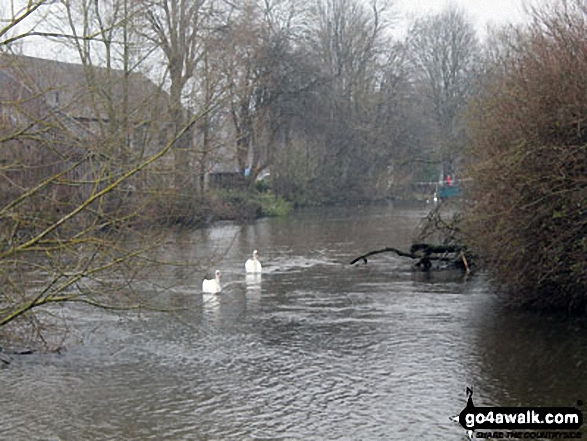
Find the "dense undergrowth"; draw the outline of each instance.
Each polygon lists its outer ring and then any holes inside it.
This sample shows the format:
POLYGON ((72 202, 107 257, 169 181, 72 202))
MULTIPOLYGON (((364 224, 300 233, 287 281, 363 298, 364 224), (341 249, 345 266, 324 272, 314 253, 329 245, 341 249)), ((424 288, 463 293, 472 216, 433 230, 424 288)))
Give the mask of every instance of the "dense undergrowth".
POLYGON ((545 310, 561 310, 581 314, 587 312, 587 35, 587 10, 569 3, 567 7, 539 17, 529 30, 507 37, 507 50, 496 58, 496 63, 472 112, 474 133, 469 171, 472 179, 469 195, 474 201, 467 215, 469 240, 482 255, 496 284, 512 303, 525 308, 545 310))

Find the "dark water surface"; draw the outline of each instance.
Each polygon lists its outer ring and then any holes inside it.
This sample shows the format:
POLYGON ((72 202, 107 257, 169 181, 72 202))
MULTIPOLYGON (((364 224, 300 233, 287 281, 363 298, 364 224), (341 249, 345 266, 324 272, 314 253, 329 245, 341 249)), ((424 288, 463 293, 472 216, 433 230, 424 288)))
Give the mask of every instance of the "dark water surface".
POLYGON ((587 326, 582 322, 503 312, 482 278, 436 277, 429 279, 410 271, 410 261, 388 253, 372 257, 368 265, 348 266, 348 261, 365 252, 387 246, 408 248, 417 225, 428 208, 384 206, 302 211, 284 219, 262 220, 247 226, 224 224, 206 230, 177 233, 170 237, 160 257, 203 263, 223 252, 207 273, 186 268, 166 268, 151 277, 160 281, 159 302, 189 309, 176 314, 146 313, 124 316, 86 309, 67 309, 76 322, 75 339, 64 354, 19 356, 8 368, 0 369, 0 439, 14 440, 467 440, 464 430, 447 419, 465 407, 465 386, 475 386, 475 405, 530 406, 574 406, 579 398, 587 402, 587 326), (221 295, 203 295, 200 290, 203 276, 211 277, 215 268, 222 270, 224 290, 221 295), (265 271, 260 278, 245 278, 244 261, 257 248, 265 271))

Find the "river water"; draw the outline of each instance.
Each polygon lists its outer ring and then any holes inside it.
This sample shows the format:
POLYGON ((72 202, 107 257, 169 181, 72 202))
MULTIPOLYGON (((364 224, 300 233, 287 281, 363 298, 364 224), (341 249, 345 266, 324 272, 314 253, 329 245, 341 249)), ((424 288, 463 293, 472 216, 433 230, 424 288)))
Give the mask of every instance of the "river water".
POLYGON ((74 320, 68 350, 60 354, 17 355, 10 366, 0 370, 0 440, 467 440, 465 430, 448 419, 465 407, 465 386, 473 386, 476 406, 575 406, 578 400, 587 400, 587 325, 581 321, 525 315, 504 310, 481 277, 439 274, 428 278, 411 270, 411 261, 388 253, 371 257, 367 265, 349 266, 350 260, 365 252, 387 246, 408 249, 420 219, 427 214, 427 206, 384 206, 305 210, 280 219, 265 219, 245 226, 228 223, 202 230, 172 233, 160 253, 161 259, 194 261, 194 268, 164 268, 151 278, 159 284, 153 295, 166 306, 186 308, 175 313, 117 314, 68 306, 67 312, 74 320), (206 296, 200 292, 202 277, 211 277, 216 267, 222 271, 223 294, 206 296), (244 276, 244 261, 258 248, 265 272, 258 279, 244 276))

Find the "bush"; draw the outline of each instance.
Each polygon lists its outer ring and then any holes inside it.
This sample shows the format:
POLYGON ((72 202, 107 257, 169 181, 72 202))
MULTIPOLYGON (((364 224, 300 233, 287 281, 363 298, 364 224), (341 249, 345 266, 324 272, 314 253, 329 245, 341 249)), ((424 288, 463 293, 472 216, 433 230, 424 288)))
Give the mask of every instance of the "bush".
POLYGON ((481 95, 472 108, 472 163, 469 168, 472 183, 469 192, 475 202, 470 210, 468 228, 470 241, 484 257, 494 279, 515 305, 541 309, 561 309, 577 312, 587 312, 587 31, 585 11, 578 2, 539 13, 532 27, 509 40, 507 55, 498 58, 481 95))
POLYGON ((196 193, 180 193, 172 191, 154 193, 149 210, 152 220, 164 225, 171 225, 198 226, 217 220, 245 220, 266 216, 270 217, 287 215, 291 208, 291 204, 267 190, 261 193, 255 190, 248 190, 223 189, 211 191, 202 196, 196 193))
POLYGON ((292 207, 291 203, 277 196, 269 191, 265 191, 265 192, 258 194, 257 198, 261 205, 261 216, 274 217, 284 216, 288 214, 292 207))
POLYGON ((173 190, 156 191, 151 194, 148 211, 150 214, 150 220, 163 225, 182 225, 191 226, 204 223, 208 220, 213 209, 211 200, 195 193, 180 192, 173 190))

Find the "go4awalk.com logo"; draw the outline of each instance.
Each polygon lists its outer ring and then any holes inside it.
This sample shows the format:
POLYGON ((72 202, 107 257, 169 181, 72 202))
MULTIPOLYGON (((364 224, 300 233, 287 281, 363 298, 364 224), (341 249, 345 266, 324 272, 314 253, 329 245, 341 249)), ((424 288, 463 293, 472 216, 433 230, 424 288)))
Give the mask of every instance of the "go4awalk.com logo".
MULTIPOLYGON (((478 407, 473 404, 473 388, 466 387, 467 401, 465 408, 457 415, 451 417, 451 421, 458 422, 466 430, 470 439, 477 438, 508 439, 579 439, 582 434, 577 430, 583 425, 583 416, 581 411, 573 407, 478 407)), ((579 407, 582 402, 578 402, 579 407)))

